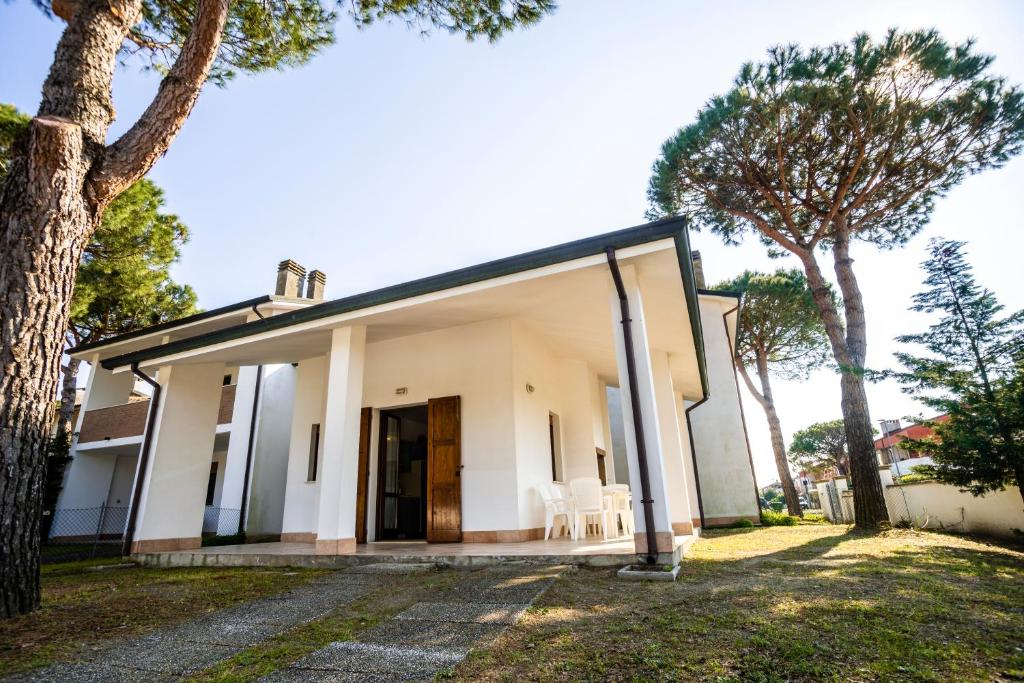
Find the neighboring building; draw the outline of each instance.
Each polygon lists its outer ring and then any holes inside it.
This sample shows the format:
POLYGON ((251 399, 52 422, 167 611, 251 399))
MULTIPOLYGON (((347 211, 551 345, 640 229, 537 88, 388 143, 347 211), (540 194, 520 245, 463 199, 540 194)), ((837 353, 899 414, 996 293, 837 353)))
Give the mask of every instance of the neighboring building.
POLYGON ((314 270, 303 298, 304 270, 292 261, 281 263, 277 293, 72 350, 91 367, 60 509, 130 503, 127 525, 133 553, 195 548, 203 533, 233 533, 241 524, 249 535, 316 544, 317 553, 346 554, 365 541, 418 538, 452 542, 512 542, 542 538, 543 513, 536 485, 590 475, 632 486, 638 551, 646 544, 637 444, 645 446, 658 551, 695 527, 759 519, 756 490, 731 351, 740 304, 735 295, 704 290, 696 278, 683 220, 664 220, 328 302, 322 301, 325 278, 314 270), (149 416, 150 401, 129 401, 135 373, 160 386, 155 411, 149 416), (625 295, 631 344, 626 344, 620 292, 625 295), (642 423, 641 440, 634 435, 634 404, 642 423))
MULTIPOLYGON (((900 446, 906 439, 923 439, 931 436, 935 433, 931 428, 924 425, 914 424, 903 428, 899 419, 881 421, 883 436, 875 440, 874 445, 879 465, 890 466, 893 476, 897 478, 911 472, 911 468, 918 465, 933 465, 932 459, 926 454, 912 452, 900 446)), ((941 415, 931 420, 942 422, 948 419, 948 415, 941 415)))

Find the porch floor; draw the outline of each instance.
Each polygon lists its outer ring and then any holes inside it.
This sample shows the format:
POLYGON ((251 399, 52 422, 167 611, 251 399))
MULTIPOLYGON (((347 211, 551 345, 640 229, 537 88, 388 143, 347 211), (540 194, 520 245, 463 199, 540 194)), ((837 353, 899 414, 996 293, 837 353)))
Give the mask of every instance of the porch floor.
MULTIPOLYGON (((149 566, 268 566, 343 567, 366 564, 427 562, 449 567, 472 567, 514 562, 600 566, 617 566, 627 564, 636 556, 633 540, 629 538, 603 540, 592 537, 576 541, 567 538, 509 543, 428 543, 424 541, 391 541, 360 544, 354 553, 342 555, 317 555, 313 543, 288 543, 276 542, 206 547, 194 550, 139 554, 134 557, 149 566)), ((675 545, 680 555, 696 540, 695 536, 675 536, 675 545)))

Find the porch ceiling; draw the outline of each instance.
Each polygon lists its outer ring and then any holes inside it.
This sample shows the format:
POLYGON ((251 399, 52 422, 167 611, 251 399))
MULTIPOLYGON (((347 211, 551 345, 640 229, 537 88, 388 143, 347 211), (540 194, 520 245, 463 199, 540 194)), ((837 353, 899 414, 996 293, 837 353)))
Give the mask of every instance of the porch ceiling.
MULTIPOLYGON (((234 365, 289 363, 328 353, 332 328, 352 324, 366 324, 368 343, 495 319, 513 318, 540 337, 554 354, 586 360, 603 379, 614 385, 618 383, 610 305, 610 273, 603 257, 591 257, 508 282, 489 282, 476 287, 462 288, 420 301, 411 300, 405 305, 362 310, 342 321, 310 327, 294 326, 265 337, 246 338, 230 344, 211 346, 171 360, 172 364, 218 362, 234 365)), ((700 397, 700 380, 677 255, 670 239, 637 255, 620 254, 620 265, 635 265, 640 280, 651 347, 678 355, 682 362, 673 365, 675 385, 688 397, 700 397)), ((160 365, 168 362, 156 360, 144 365, 160 365)))

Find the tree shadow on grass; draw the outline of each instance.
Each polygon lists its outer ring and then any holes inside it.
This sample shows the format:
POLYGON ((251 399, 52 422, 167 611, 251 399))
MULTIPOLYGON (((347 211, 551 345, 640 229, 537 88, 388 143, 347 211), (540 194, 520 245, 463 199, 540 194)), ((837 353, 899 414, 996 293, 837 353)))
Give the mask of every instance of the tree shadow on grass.
MULTIPOLYGON (((477 677, 542 680, 739 680, 748 681, 887 680, 994 680, 1024 671, 1024 654, 1019 649, 1024 631, 1024 559, 1018 553, 919 534, 865 533, 854 529, 775 549, 780 537, 766 538, 764 552, 741 557, 716 557, 706 554, 685 561, 678 583, 630 584, 616 580, 610 570, 583 570, 558 582, 524 626, 516 629, 479 662, 471 661, 457 672, 467 680, 477 677)), ((709 534, 709 539, 749 539, 753 553, 757 553, 757 530, 741 529, 709 534)))

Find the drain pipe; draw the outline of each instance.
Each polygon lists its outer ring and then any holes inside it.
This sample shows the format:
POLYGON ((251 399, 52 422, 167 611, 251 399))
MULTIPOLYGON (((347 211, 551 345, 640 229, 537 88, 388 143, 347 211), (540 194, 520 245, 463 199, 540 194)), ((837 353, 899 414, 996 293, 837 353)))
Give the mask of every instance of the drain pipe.
POLYGON ((135 528, 137 521, 139 504, 148 467, 157 413, 161 396, 162 388, 160 384, 140 370, 137 362, 131 364, 131 370, 134 375, 151 386, 153 391, 148 412, 145 433, 140 454, 122 549, 122 556, 130 556, 135 534, 135 528))
POLYGON ((606 250, 607 259, 620 303, 621 321, 623 331, 625 352, 636 448, 638 460, 647 546, 646 562, 652 565, 656 563, 658 554, 649 472, 640 403, 634 348, 633 344, 630 312, 628 300, 622 280, 615 254, 615 247, 609 246, 606 250))
MULTIPOLYGON (((245 531, 249 493, 250 480, 254 455, 255 433, 261 389, 263 370, 263 365, 258 365, 257 370, 253 400, 251 410, 249 431, 247 443, 246 464, 244 473, 239 520, 237 531, 237 535, 241 536, 245 531)), ((258 304, 252 304, 252 311, 261 320, 265 319, 258 309, 258 304)))
POLYGON ((702 398, 685 409, 684 411, 688 434, 694 475, 694 480, 701 526, 702 530, 705 526, 705 515, 702 496, 697 457, 693 434, 691 419, 691 411, 705 403, 710 398, 709 393, 706 393, 702 398))

